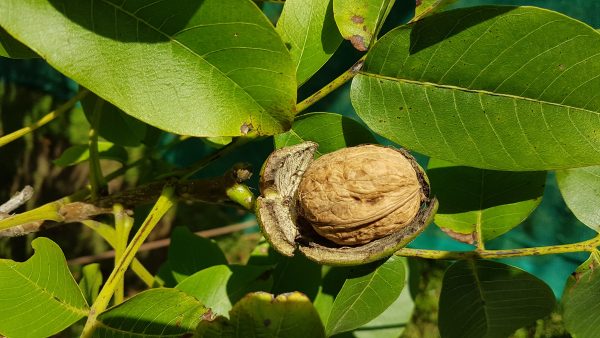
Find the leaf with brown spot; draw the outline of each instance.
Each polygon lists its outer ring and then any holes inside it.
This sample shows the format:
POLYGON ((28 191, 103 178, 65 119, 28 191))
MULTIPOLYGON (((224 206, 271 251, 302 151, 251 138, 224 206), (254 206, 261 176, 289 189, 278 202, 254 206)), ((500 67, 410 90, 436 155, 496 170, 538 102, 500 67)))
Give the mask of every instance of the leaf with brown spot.
POLYGON ((362 51, 366 51, 374 38, 377 35, 395 0, 333 0, 333 8, 335 21, 343 37, 351 42, 356 49, 362 51))

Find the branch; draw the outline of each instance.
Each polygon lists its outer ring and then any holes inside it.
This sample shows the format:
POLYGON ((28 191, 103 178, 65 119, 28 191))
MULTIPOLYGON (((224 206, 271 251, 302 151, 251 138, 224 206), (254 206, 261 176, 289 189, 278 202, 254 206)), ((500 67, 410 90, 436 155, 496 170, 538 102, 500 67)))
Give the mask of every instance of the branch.
POLYGON ((128 208, 154 202, 159 197, 164 186, 168 183, 172 185, 175 191, 175 196, 181 201, 224 204, 233 202, 229 196, 237 199, 233 201, 246 208, 251 207, 254 197, 251 191, 247 189, 239 189, 243 182, 249 179, 253 173, 244 165, 237 165, 224 175, 216 178, 179 181, 168 180, 153 182, 120 192, 112 195, 101 197, 94 201, 88 200, 78 201, 74 198, 67 197, 44 205, 32 210, 19 214, 13 215, 4 219, 0 219, 0 237, 14 237, 36 232, 54 225, 45 221, 52 221, 62 223, 69 223, 85 221, 101 214, 111 214, 113 204, 120 204, 128 208), (235 194, 232 195, 231 187, 235 189, 235 194))
POLYGON ((341 86, 352 79, 361 69, 364 63, 366 55, 358 60, 353 66, 331 82, 307 98, 301 102, 296 105, 297 113, 300 113, 305 110, 309 107, 341 86))
POLYGON ((516 249, 494 250, 457 251, 449 251, 421 249, 403 248, 397 251, 394 255, 406 257, 414 257, 430 259, 458 260, 471 258, 490 259, 495 259, 513 257, 535 256, 567 253, 574 252, 594 252, 600 244, 600 234, 592 239, 575 243, 550 246, 516 249))

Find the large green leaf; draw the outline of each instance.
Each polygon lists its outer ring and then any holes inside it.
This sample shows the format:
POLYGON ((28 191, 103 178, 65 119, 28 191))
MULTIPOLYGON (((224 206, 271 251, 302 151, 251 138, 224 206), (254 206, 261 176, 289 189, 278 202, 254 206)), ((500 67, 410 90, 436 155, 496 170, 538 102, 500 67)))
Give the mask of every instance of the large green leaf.
POLYGON ((203 321, 199 324, 195 337, 210 338, 232 338, 236 337, 253 338, 265 337, 276 338, 325 338, 323 326, 314 307, 306 296, 297 292, 283 294, 276 297, 263 291, 249 294, 237 302, 230 313, 230 320, 221 317, 208 321, 203 321))
POLYGON ((579 338, 596 338, 598 335, 598 330, 600 314, 600 310, 599 306, 600 302, 600 255, 595 251, 591 256, 569 279, 562 297, 563 313, 565 326, 570 333, 579 338))
POLYGON ((274 136, 276 148, 280 148, 297 144, 307 141, 312 141, 318 143, 317 156, 346 147, 367 143, 377 143, 371 132, 365 127, 353 119, 338 114, 330 113, 312 113, 298 117, 294 122, 291 129, 285 133, 274 136))
POLYGON ((376 38, 380 28, 396 0, 333 0, 333 6, 335 21, 343 37, 351 42, 354 47, 361 51, 366 51, 369 47, 372 41, 376 38))
POLYGON ((442 160, 430 159, 428 166, 428 174, 433 192, 439 202, 439 207, 433 222, 457 239, 472 244, 477 238, 477 229, 481 230, 484 241, 492 239, 506 232, 520 224, 540 203, 543 195, 546 176, 546 172, 542 171, 532 172, 521 172, 499 171, 460 166, 442 160))
POLYGON ((216 265, 227 264, 227 259, 221 250, 215 242, 209 239, 195 235, 185 227, 176 227, 173 231, 171 237, 171 242, 168 252, 168 260, 160 270, 158 275, 164 281, 166 286, 174 286, 200 270, 216 265))
POLYGON ((513 170, 541 170, 587 166, 600 163, 600 97, 597 93, 600 85, 600 34, 587 25, 558 13, 533 7, 486 6, 448 11, 425 18, 410 26, 397 28, 384 36, 370 51, 362 72, 354 78, 351 93, 352 101, 359 115, 377 133, 418 152, 458 164, 490 169, 513 170))
MULTIPOLYGON (((414 303, 411 297, 409 288, 405 287, 398 298, 381 314, 362 326, 352 331, 352 335, 357 338, 397 338, 401 336, 406 326, 411 319, 414 308, 414 303)), ((407 283, 409 278, 408 273, 408 259, 402 258, 404 262, 406 275, 405 278, 405 283, 407 283)))
POLYGON ((30 259, 22 263, 4 259, 0 259, 0 288, 2 295, 0 299, 0 334, 11 338, 28 337, 46 337, 58 333, 86 315, 89 310, 83 295, 69 271, 64 256, 58 245, 44 237, 35 239, 32 243, 35 253, 30 259))
POLYGON ((353 331, 353 336, 357 338, 397 338, 401 336, 406 326, 410 321, 414 308, 414 303, 411 298, 409 288, 404 288, 398 298, 381 314, 366 324, 358 328, 353 331))
POLYGON ((323 66, 339 46, 343 39, 335 26, 332 7, 332 0, 287 0, 276 27, 278 32, 289 49, 291 56, 296 68, 296 75, 298 87, 306 81, 323 66))
POLYGON ((57 69, 132 116, 162 129, 181 134, 197 136, 228 136, 242 135, 250 129, 259 134, 276 134, 288 128, 295 112, 296 86, 293 66, 288 51, 271 24, 251 0, 160 1, 146 0, 129 1, 113 0, 8 0, 0 2, 0 26, 36 52, 57 69))
POLYGON ((491 338, 495 337, 502 338, 509 336, 515 330, 549 314, 554 307, 555 299, 553 292, 545 283, 526 272, 497 262, 480 260, 463 260, 455 263, 446 271, 442 283, 439 306, 439 327, 442 337, 464 337, 475 338, 482 337, 491 338))
POLYGON ((179 290, 164 288, 166 289, 151 289, 140 293, 120 304, 99 315, 98 319, 99 325, 94 333, 94 337, 180 337, 185 334, 193 332, 207 310, 198 300, 179 290))
POLYGON ((177 285, 177 289, 181 290, 198 299, 215 314, 226 316, 236 302, 249 292, 270 290, 273 280, 271 276, 272 267, 268 266, 237 266, 217 265, 202 270, 187 278, 177 285))
POLYGON ((567 205, 578 219, 587 226, 600 233, 600 166, 588 167, 557 171, 556 176, 561 193, 567 205))
POLYGON ((39 56, 26 46, 16 40, 1 27, 0 28, 0 56, 12 58, 35 58, 39 56))
POLYGON ((330 312, 326 325, 327 334, 330 335, 351 330, 369 322, 385 311, 399 296, 405 284, 405 262, 402 257, 392 256, 385 261, 361 266, 354 269, 344 283, 336 297, 330 312))

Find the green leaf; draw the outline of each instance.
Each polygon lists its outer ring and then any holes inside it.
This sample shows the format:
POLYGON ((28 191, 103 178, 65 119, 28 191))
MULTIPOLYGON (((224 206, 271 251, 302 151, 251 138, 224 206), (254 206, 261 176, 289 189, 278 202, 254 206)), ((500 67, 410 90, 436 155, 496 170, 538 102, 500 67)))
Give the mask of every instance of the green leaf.
MULTIPOLYGON (((397 338, 401 336, 404 329, 411 318, 414 308, 414 303, 410 295, 410 288, 404 287, 398 298, 382 313, 369 322, 352 331, 351 336, 357 338, 397 338)), ((408 274, 408 262, 405 258, 401 258, 404 262, 406 274, 408 274)), ((408 282, 408 276, 405 276, 405 283, 408 282)))
POLYGON ((189 231, 187 227, 176 227, 173 231, 171 237, 171 243, 168 250, 168 259, 164 268, 159 273, 159 277, 164 281, 166 286, 174 286, 172 284, 181 282, 195 273, 206 268, 216 265, 225 265, 228 263, 226 257, 216 243, 212 240, 198 236, 189 231))
POLYGON ((330 113, 313 113, 299 116, 294 122, 291 129, 288 132, 274 136, 276 149, 297 144, 307 141, 313 141, 318 143, 317 155, 328 153, 345 147, 368 143, 375 143, 377 142, 370 131, 365 127, 353 119, 338 114, 330 113))
POLYGON ((303 84, 325 64, 337 49, 343 39, 335 26, 332 7, 332 0, 287 0, 276 27, 277 31, 288 48, 295 66, 298 86, 303 84))
POLYGON ((333 0, 333 8, 335 21, 343 37, 351 42, 356 49, 362 51, 366 51, 369 47, 372 41, 376 38, 380 28, 396 0, 333 0))
POLYGON ((321 281, 321 276, 322 266, 308 259, 303 255, 295 255, 292 257, 285 257, 273 251, 269 253, 278 256, 278 261, 273 272, 273 285, 271 292, 275 294, 280 294, 295 291, 299 291, 306 295, 310 300, 314 299, 317 294, 321 281))
POLYGON ((21 43, 13 38, 4 28, 0 27, 0 56, 12 58, 24 59, 25 58, 35 58, 39 57, 38 55, 26 46, 21 43))
POLYGON ((268 135, 283 132, 288 128, 295 113, 296 87, 294 68, 287 50, 274 28, 256 5, 251 0, 223 0, 181 1, 175 6, 169 2, 148 0, 126 2, 111 0, 100 1, 86 0, 9 0, 0 2, 0 26, 37 52, 55 68, 132 116, 161 129, 180 134, 196 136, 239 136, 252 129, 254 133, 268 135))
POLYGON ((398 298, 381 314, 366 324, 358 328, 353 331, 353 336, 357 338, 396 338, 401 337, 407 324, 409 323, 412 316, 415 305, 411 298, 409 288, 404 288, 398 298))
POLYGON ((416 0, 415 15, 412 21, 416 21, 421 19, 426 16, 440 10, 449 4, 457 0, 416 0))
POLYGON ((400 257, 392 256, 385 261, 361 266, 354 269, 336 297, 326 324, 326 332, 330 335, 351 330, 369 322, 385 311, 399 296, 405 284, 405 261, 400 257))
POLYGON ((26 337, 44 337, 51 336, 61 331, 85 316, 89 310, 85 299, 68 269, 65 258, 58 245, 46 238, 41 237, 33 240, 32 246, 35 251, 34 255, 25 262, 21 263, 5 259, 0 259, 0 289, 2 293, 0 300, 0 334, 11 338, 26 337))
POLYGON ((487 170, 455 165, 446 161, 431 159, 428 165, 428 174, 434 194, 439 202, 439 208, 433 221, 447 233, 459 240, 472 244, 477 239, 476 230, 480 228, 485 242, 507 232, 521 223, 540 203, 543 195, 546 176, 546 172, 516 172, 487 170))
POLYGON ((600 163, 600 140, 599 133, 600 95, 596 95, 600 80, 600 34, 585 24, 555 12, 531 7, 486 6, 448 11, 425 18, 412 25, 395 29, 384 36, 370 51, 362 72, 354 78, 350 95, 357 112, 371 129, 397 143, 424 154, 458 164, 489 169, 512 170, 542 170, 588 166, 600 163))
POLYGON ((339 267, 323 266, 323 274, 322 281, 317 294, 313 302, 313 303, 323 322, 326 323, 332 309, 335 298, 341 289, 352 270, 353 271, 351 267, 339 267))
POLYGON ((216 265, 200 271, 187 278, 178 284, 176 288, 198 299, 215 314, 227 316, 233 305, 246 294, 255 291, 265 291, 271 288, 273 281, 271 274, 273 268, 269 266, 256 266, 216 265))
POLYGON ((164 288, 166 289, 151 289, 140 293, 120 304, 106 311, 97 317, 100 324, 94 333, 93 337, 180 337, 185 334, 193 332, 207 310, 199 301, 183 292, 178 290, 164 288))
POLYGON ((463 260, 455 263, 447 270, 442 281, 442 286, 439 305, 439 327, 442 337, 466 337, 475 338, 482 337, 491 338, 495 337, 502 338, 509 336, 515 330, 549 314, 555 305, 555 297, 551 290, 544 282, 524 271, 498 262, 479 260, 463 260))
POLYGON ((568 280, 562 296, 562 309, 565 326, 571 335, 581 338, 593 338, 597 337, 597 321, 600 316, 600 311, 597 306, 600 302, 600 263, 600 254, 596 251, 591 254, 589 259, 580 266, 575 273, 570 276, 568 280))
POLYGON ((98 295, 103 282, 103 276, 98 263, 94 263, 83 266, 82 271, 82 277, 79 282, 79 286, 88 304, 93 304, 98 295))
POLYGON ((92 119, 92 114, 97 104, 102 104, 98 128, 98 134, 108 141, 123 146, 139 146, 144 139, 146 134, 147 125, 140 121, 126 114, 121 110, 110 103, 105 101, 93 93, 89 93, 81 102, 86 117, 90 122, 92 119))
MULTIPOLYGON (((60 166, 69 166, 81 163, 87 161, 89 158, 89 145, 75 145, 66 149, 59 158, 53 161, 54 164, 60 166)), ((128 153, 123 147, 107 142, 98 142, 99 157, 102 159, 108 159, 117 161, 123 163, 127 163, 128 153)))
POLYGON ((588 167, 557 171, 556 176, 561 193, 567 205, 578 219, 583 223, 595 231, 600 233, 600 172, 600 166, 588 167))
POLYGON ((198 326, 195 337, 211 338, 215 337, 224 338, 234 337, 255 338, 263 337, 282 338, 325 338, 323 326, 314 307, 306 296, 297 292, 284 294, 277 296, 262 292, 257 292, 249 294, 237 302, 230 313, 230 320, 221 317, 211 321, 202 321, 198 326))

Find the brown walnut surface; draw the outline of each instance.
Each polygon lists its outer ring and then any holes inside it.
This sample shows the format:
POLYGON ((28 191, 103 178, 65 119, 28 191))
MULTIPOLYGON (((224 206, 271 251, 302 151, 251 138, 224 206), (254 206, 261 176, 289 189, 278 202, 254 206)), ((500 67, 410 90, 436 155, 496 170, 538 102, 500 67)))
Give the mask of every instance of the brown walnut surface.
POLYGON ((394 149, 372 145, 346 148, 323 156, 313 162, 306 171, 299 186, 298 195, 301 214, 320 235, 340 245, 360 245, 388 235, 410 223, 416 215, 420 207, 422 196, 421 188, 416 172, 411 163, 404 155, 394 149))

